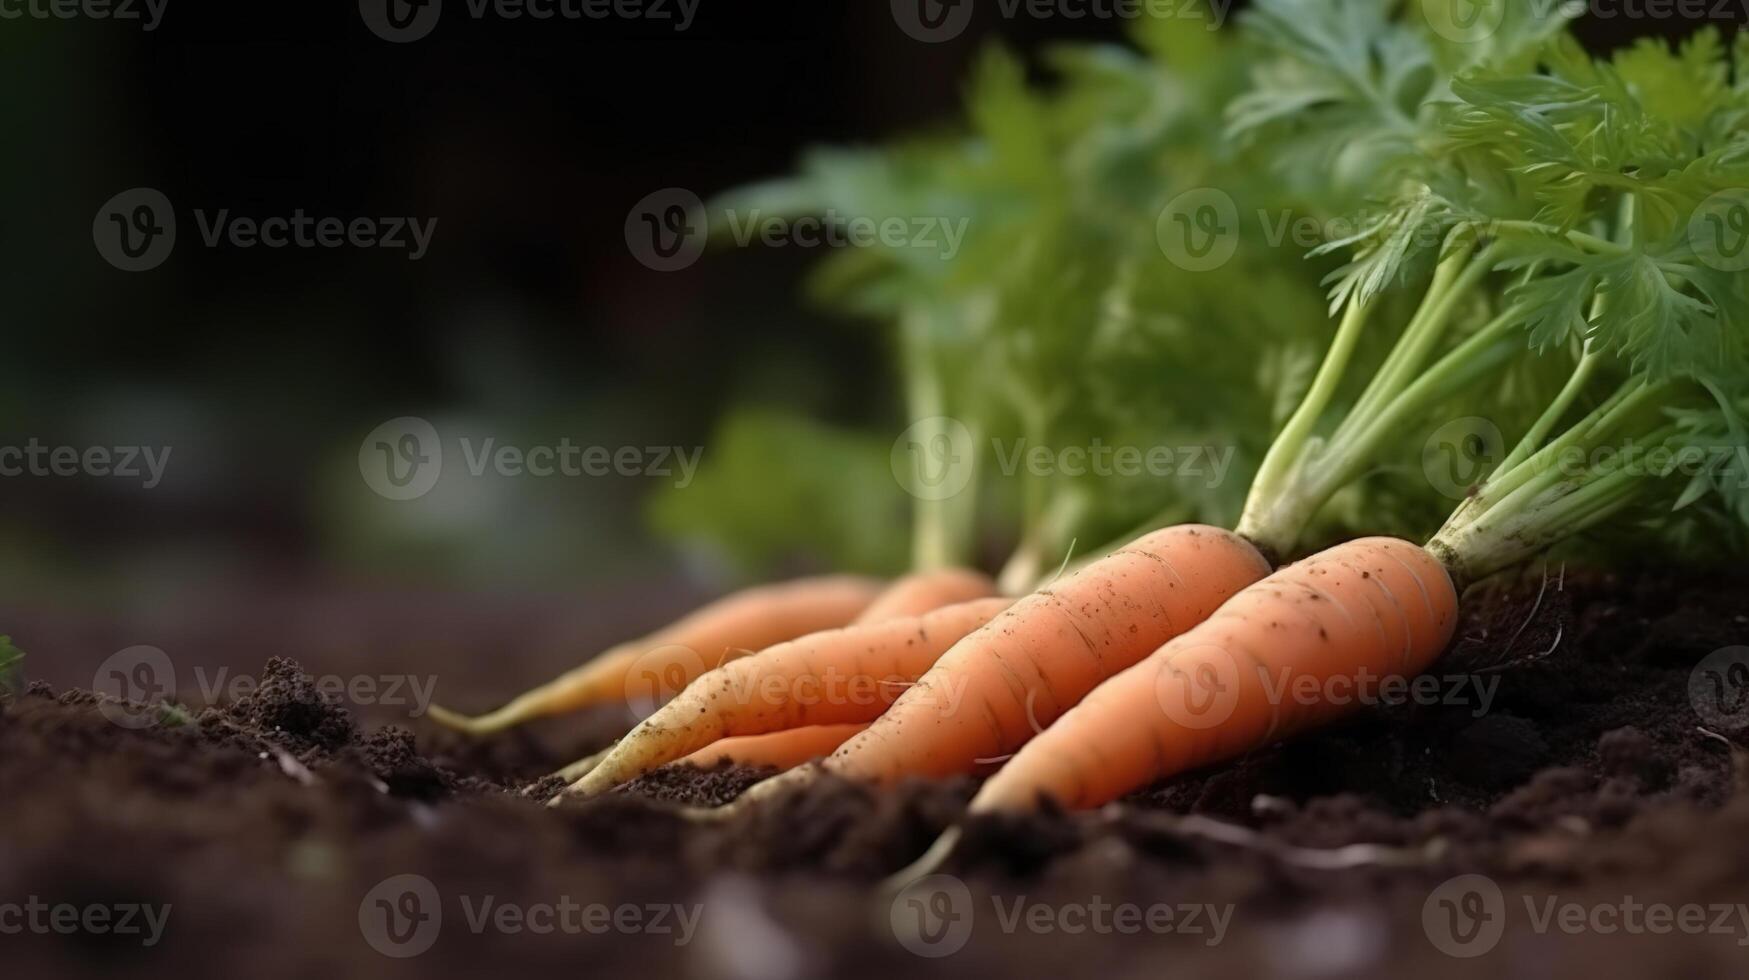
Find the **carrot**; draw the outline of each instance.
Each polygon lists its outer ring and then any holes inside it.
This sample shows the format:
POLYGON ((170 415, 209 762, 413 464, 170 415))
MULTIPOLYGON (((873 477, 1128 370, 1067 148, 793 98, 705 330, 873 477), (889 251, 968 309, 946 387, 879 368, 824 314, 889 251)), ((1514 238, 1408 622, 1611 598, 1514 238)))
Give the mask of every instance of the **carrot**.
POLYGON ((919 616, 820 632, 772 647, 709 672, 632 731, 603 759, 565 793, 591 797, 728 737, 759 735, 818 725, 865 724, 880 716, 957 641, 997 617, 1010 603, 1004 598, 987 598, 953 605, 919 616))
POLYGON ((910 574, 893 582, 853 621, 853 625, 917 616, 954 604, 992 597, 998 594, 995 584, 988 576, 974 570, 959 568, 946 568, 910 574))
POLYGON ((747 589, 711 603, 653 634, 615 647, 545 685, 522 694, 503 707, 481 717, 467 717, 433 704, 428 715, 440 723, 475 736, 502 731, 535 719, 628 699, 663 700, 721 661, 828 628, 844 626, 863 613, 880 596, 880 582, 853 576, 826 576, 747 589))
POLYGON ((1269 573, 1270 565, 1252 545, 1230 531, 1199 525, 1184 525, 1153 532, 1062 581, 1019 600, 1007 611, 954 646, 868 730, 848 742, 822 763, 825 770, 855 780, 888 784, 905 775, 942 776, 967 772, 1008 755, 1072 707, 1104 679, 1127 668, 1175 636, 1201 622, 1231 596, 1269 573))
POLYGON ((1345 714, 1354 699, 1326 696, 1364 680, 1420 674, 1443 652, 1455 629, 1459 594, 1443 565, 1422 548, 1396 538, 1369 538, 1340 545, 1281 570, 1239 593, 1200 625, 1166 643, 1145 660, 1105 682, 1023 749, 982 787, 970 807, 972 813, 1031 808, 1046 797, 1067 808, 1094 808, 1165 777, 1238 756, 1345 714))
POLYGON ((575 761, 552 774, 565 780, 567 784, 575 781, 588 773, 612 752, 618 739, 603 748, 589 755, 575 761))
POLYGON ((772 768, 786 770, 829 754, 850 738, 867 728, 865 723, 811 726, 757 735, 739 736, 722 739, 685 757, 680 762, 702 768, 708 768, 727 763, 744 766, 772 768))

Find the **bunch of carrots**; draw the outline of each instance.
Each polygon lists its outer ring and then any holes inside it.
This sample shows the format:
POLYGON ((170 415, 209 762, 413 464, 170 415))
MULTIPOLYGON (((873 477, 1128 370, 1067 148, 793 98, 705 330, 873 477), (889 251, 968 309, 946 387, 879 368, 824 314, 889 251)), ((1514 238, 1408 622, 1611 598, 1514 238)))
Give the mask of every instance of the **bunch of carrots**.
POLYGON ((1089 431, 1182 434, 1207 424, 1207 411, 1249 421, 1227 439, 1260 433, 1236 514, 1172 483, 1102 492, 1097 482, 1055 479, 1018 487, 1016 558, 995 579, 964 567, 971 531, 950 524, 989 497, 982 488, 917 508, 913 574, 889 582, 837 577, 766 586, 723 599, 476 720, 433 714, 476 733, 620 699, 640 675, 662 677, 671 696, 608 751, 568 768, 566 799, 609 792, 661 765, 725 760, 789 770, 753 788, 730 810, 829 775, 882 786, 907 777, 989 773, 969 807, 972 815, 1038 807, 1089 808, 1337 720, 1348 705, 1293 701, 1274 693, 1426 671, 1448 647, 1466 588, 1580 537, 1623 537, 1649 549, 1704 539, 1740 549, 1749 526, 1749 39, 1731 48, 1705 31, 1676 48, 1650 42, 1595 60, 1580 49, 1558 15, 1511 3, 1486 39, 1454 42, 1386 0, 1260 0, 1234 43, 1144 25, 1142 53, 1078 49, 1057 59, 1068 81, 1052 96, 1030 93, 1006 60, 974 89, 974 136, 948 146, 905 147, 882 167, 858 157, 853 167, 890 192, 984 189, 966 205, 989 230, 960 268, 921 270, 906 256, 859 256, 860 275, 892 302, 918 417, 952 414, 980 433, 1015 425, 1041 439, 1089 431), (1243 202, 1357 216, 1306 263, 1256 246, 1254 228, 1223 269, 1192 273, 1162 263, 1152 218, 1212 177, 1243 202), (1427 432, 1464 416, 1491 418, 1510 440, 1444 519, 1413 536, 1357 537, 1305 556, 1302 542, 1338 523, 1413 534, 1438 497, 1413 491, 1427 432), (1161 381, 1096 394, 1098 344, 1159 358, 1161 381), (1259 323, 1301 308, 1309 274, 1328 268, 1328 318, 1314 305, 1300 324, 1259 323), (1077 555, 1083 537, 1143 514, 1141 531, 1077 555), (1321 360, 1296 369, 1289 353, 1323 335, 1321 360), (1227 389, 1176 409, 1181 382, 1227 389))

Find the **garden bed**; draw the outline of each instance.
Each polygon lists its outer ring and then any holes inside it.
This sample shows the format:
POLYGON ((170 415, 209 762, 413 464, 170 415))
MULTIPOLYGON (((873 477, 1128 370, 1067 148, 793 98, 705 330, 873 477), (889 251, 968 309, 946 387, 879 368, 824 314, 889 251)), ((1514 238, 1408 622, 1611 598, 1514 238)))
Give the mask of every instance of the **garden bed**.
MULTIPOLYGON (((553 768, 602 743, 619 721, 610 715, 474 743, 421 722, 373 729, 317 690, 296 662, 275 658, 257 691, 219 707, 156 714, 144 728, 114 724, 116 705, 93 693, 35 683, 0 712, 0 901, 20 905, 24 930, 0 938, 13 976, 253 974, 314 977, 557 975, 755 978, 824 975, 1390 976, 1737 975, 1749 949, 1749 767, 1703 685, 1690 689, 1699 662, 1749 635, 1749 596, 1729 577, 1682 580, 1646 572, 1633 577, 1535 576, 1471 601, 1455 648, 1424 687, 1383 697, 1345 724, 1158 787, 1093 816, 1055 814, 973 826, 941 878, 893 899, 877 887, 956 818, 975 783, 914 784, 883 794, 833 782, 719 825, 688 821, 674 806, 727 800, 759 773, 667 769, 601 801, 547 809, 553 768), (119 928, 55 930, 53 906, 154 906, 163 919, 155 945, 119 928)), ((259 664, 239 649, 236 669, 259 664)))

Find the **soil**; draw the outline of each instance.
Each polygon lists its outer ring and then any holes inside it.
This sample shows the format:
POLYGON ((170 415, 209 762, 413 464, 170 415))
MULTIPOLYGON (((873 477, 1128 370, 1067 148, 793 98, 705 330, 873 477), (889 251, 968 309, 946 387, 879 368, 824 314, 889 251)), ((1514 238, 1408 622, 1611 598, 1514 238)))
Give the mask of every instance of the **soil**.
MULTIPOLYGON (((622 721, 609 712, 483 741, 462 740, 420 719, 383 727, 363 719, 284 656, 268 661, 256 689, 197 711, 152 709, 136 728, 120 701, 38 681, 0 706, 0 944, 10 976, 478 977, 572 973, 738 980, 865 976, 1556 977, 1741 976, 1749 953, 1749 787, 1744 671, 1697 672, 1703 657, 1749 639, 1749 597, 1740 578, 1641 575, 1533 578, 1472 593, 1458 643, 1419 698, 1363 707, 1350 722, 1154 788, 1096 814, 1055 813, 971 824, 939 876, 894 897, 878 888, 957 818, 976 780, 910 784, 888 793, 828 782, 720 824, 689 821, 680 808, 730 800, 762 773, 666 769, 605 800, 549 809, 552 769, 605 743, 622 721), (119 927, 54 929, 53 907, 122 909, 139 903, 164 915, 156 943, 119 927)), ((496 677, 471 708, 537 677, 496 677)), ((236 651, 227 662, 252 670, 261 661, 236 651)))

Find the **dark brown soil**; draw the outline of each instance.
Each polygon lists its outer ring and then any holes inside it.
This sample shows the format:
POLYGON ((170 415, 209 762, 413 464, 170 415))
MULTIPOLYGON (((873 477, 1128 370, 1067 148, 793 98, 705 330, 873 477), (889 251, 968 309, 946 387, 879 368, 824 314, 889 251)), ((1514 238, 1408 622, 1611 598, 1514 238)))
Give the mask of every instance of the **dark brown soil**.
POLYGON ((828 782, 723 824, 691 823, 672 806, 728 800, 760 774, 666 770, 609 799, 554 810, 543 806, 553 768, 605 741, 619 720, 604 716, 473 743, 430 727, 372 727, 323 693, 288 659, 267 664, 258 691, 200 712, 160 712, 142 729, 114 724, 101 696, 38 684, 0 706, 0 949, 10 977, 103 975, 321 977, 586 975, 758 980, 808 976, 1578 976, 1740 976, 1749 960, 1749 761, 1731 745, 1749 732, 1703 721, 1689 684, 1703 657, 1749 639, 1749 595, 1740 579, 1530 580, 1471 596, 1460 642, 1440 670, 1437 703, 1369 705, 1348 724, 1156 787, 1102 813, 973 823, 940 878, 893 898, 876 887, 955 820, 975 781, 910 785, 886 794, 828 782), (32 900, 44 906, 169 906, 157 944, 110 929, 17 927, 32 900))

